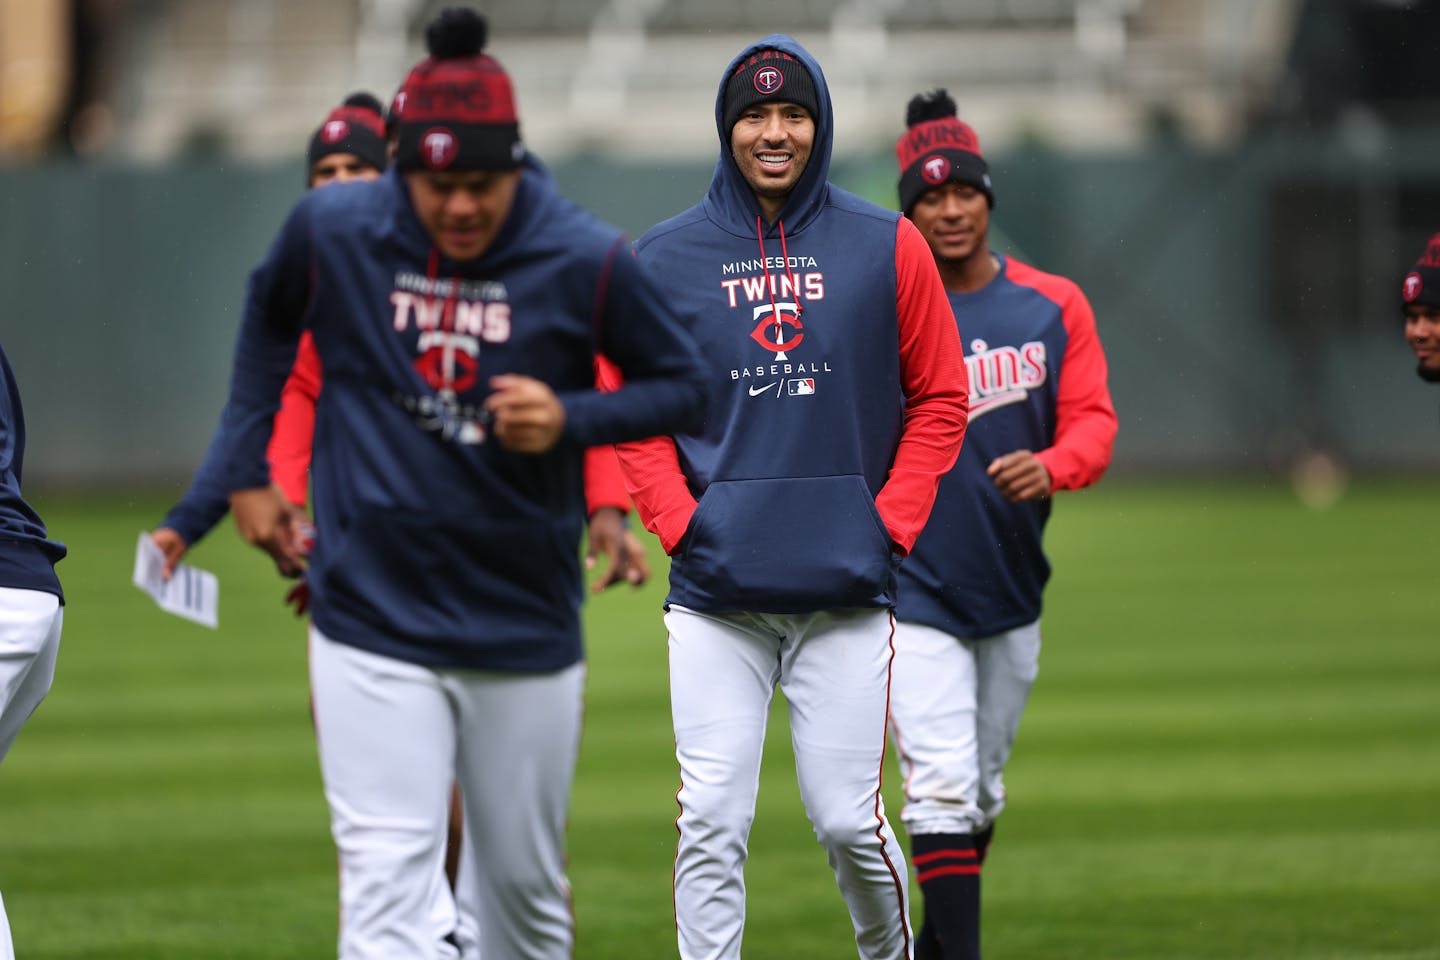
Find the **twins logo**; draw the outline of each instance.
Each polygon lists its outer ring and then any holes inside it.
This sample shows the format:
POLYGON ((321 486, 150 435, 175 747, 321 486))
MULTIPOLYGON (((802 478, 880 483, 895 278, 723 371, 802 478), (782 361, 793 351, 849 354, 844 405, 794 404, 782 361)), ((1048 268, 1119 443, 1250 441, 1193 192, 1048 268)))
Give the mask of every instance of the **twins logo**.
POLYGON ((1418 272, 1411 272, 1404 278, 1402 289, 1402 300, 1408 304, 1414 302, 1423 289, 1423 279, 1418 272))
POLYGON ((774 353, 776 360, 787 360, 787 351, 799 346, 804 340, 803 326, 800 322, 798 306, 795 302, 778 302, 772 305, 763 303, 753 307, 753 319, 758 321, 750 336, 760 346, 774 353), (785 330, 787 326, 801 332, 787 339, 785 330))
POLYGON ((928 183, 936 185, 943 183, 951 173, 951 165, 948 159, 942 155, 936 154, 925 159, 921 167, 922 178, 928 183))
POLYGON ((779 91, 783 85, 784 79, 783 75, 777 67, 767 66, 755 72, 753 79, 753 84, 756 90, 763 95, 769 96, 779 91))
POLYGON ((389 298, 394 310, 391 321, 394 333, 403 335, 414 328, 416 335, 412 368, 433 394, 413 385, 395 393, 394 401, 411 414, 417 426, 458 444, 483 443, 488 419, 478 388, 482 387, 481 353, 483 344, 504 344, 512 338, 511 307, 504 285, 487 281, 439 280, 422 275, 402 272, 396 276, 396 286, 389 298))
POLYGON ((436 127, 429 130, 422 136, 420 154, 422 162, 432 170, 444 170, 453 163, 458 153, 458 140, 451 131, 443 127, 436 127))
POLYGON ((475 339, 439 331, 421 333, 417 346, 420 352, 413 365, 425 382, 435 390, 459 393, 474 387, 478 379, 480 345, 475 339))
POLYGON ((996 408, 1025 401, 1030 390, 1041 387, 1048 379, 1047 350, 1044 341, 1029 341, 1018 347, 1007 345, 990 348, 985 340, 975 339, 970 345, 971 353, 964 357, 971 386, 969 416, 971 421, 996 408))
POLYGON ((350 131, 349 125, 345 120, 335 119, 324 124, 321 134, 322 141, 328 144, 332 144, 340 142, 346 138, 350 131))

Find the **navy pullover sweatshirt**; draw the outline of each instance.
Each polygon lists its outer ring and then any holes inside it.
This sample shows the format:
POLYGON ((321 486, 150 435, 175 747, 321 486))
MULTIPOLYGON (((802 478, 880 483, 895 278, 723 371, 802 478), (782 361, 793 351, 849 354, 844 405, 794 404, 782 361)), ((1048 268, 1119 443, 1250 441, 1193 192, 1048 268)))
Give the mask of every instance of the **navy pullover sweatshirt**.
POLYGON ((697 434, 621 446, 621 458, 639 515, 672 555, 669 602, 704 611, 804 612, 894 605, 896 568, 928 517, 938 481, 954 461, 964 433, 968 392, 959 338, 930 249, 908 220, 833 186, 827 180, 833 140, 833 110, 822 72, 807 52, 789 36, 771 35, 741 52, 722 74, 714 110, 721 149, 709 189, 700 204, 652 228, 636 243, 636 254, 700 342, 710 401, 705 427, 697 434), (722 109, 726 83, 742 62, 770 47, 802 63, 815 83, 819 112, 809 161, 774 224, 765 222, 756 198, 733 158, 722 109))
POLYGON ((454 263, 438 253, 414 212, 402 175, 393 170, 374 182, 334 185, 300 199, 250 283, 216 460, 228 491, 270 484, 266 452, 272 420, 303 327, 311 328, 326 376, 316 410, 312 473, 317 538, 309 569, 314 623, 330 639, 419 664, 524 672, 560 670, 582 658, 579 612, 583 591, 579 546, 585 515, 581 473, 585 447, 691 428, 704 408, 694 340, 654 293, 619 233, 561 196, 537 160, 527 158, 513 208, 489 250, 473 261, 454 263), (506 372, 536 377, 553 387, 565 407, 565 433, 557 447, 541 456, 511 452, 488 440, 484 402, 492 376, 506 372), (594 389, 597 351, 616 363, 627 381, 623 390, 602 394, 594 389))
POLYGON ((2 346, 0 346, 0 587, 41 591, 54 594, 63 601, 63 592, 53 567, 68 553, 65 545, 49 539, 45 525, 40 517, 22 496, 21 483, 25 444, 25 424, 18 388, 2 346))

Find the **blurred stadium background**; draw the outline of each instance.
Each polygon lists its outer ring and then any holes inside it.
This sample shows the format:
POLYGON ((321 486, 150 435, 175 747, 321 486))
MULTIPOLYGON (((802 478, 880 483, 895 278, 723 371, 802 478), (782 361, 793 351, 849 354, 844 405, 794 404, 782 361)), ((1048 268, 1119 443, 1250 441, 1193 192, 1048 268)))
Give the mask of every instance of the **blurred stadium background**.
MULTIPOLYGON (((1367 0, 502 0, 475 4, 491 18, 491 49, 514 74, 527 139, 573 197, 635 234, 693 201, 705 187, 717 148, 711 110, 720 67, 745 43, 771 31, 791 32, 819 56, 835 94, 838 133, 834 180, 881 203, 894 204, 894 145, 910 94, 944 85, 979 132, 997 181, 996 245, 1078 280, 1096 305, 1123 424, 1112 474, 1285 473, 1315 458, 1354 474, 1424 471, 1440 465, 1435 395, 1415 378, 1400 336, 1397 284, 1440 217, 1440 3, 1367 0)), ((24 390, 31 427, 30 486, 44 488, 181 486, 198 459, 222 401, 244 279, 303 185, 303 146, 325 112, 354 88, 387 98, 422 50, 421 30, 440 0, 4 0, 0 8, 0 329, 24 390)))

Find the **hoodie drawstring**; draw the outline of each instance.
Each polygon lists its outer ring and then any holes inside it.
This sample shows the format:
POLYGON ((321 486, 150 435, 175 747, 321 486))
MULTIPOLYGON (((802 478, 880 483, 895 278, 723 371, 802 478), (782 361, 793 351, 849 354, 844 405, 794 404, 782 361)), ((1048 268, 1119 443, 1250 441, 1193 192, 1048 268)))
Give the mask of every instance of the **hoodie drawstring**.
MULTIPOLYGON (((443 352, 439 370, 440 382, 430 384, 436 391, 454 393, 453 384, 455 377, 454 340, 453 336, 445 336, 443 342, 443 352)), ((451 278, 449 290, 442 304, 438 328, 442 332, 449 333, 453 328, 460 277, 458 273, 451 278)), ((427 266, 427 275, 429 290, 427 298, 433 304, 438 283, 439 250, 431 245, 427 266)))
MULTIPOLYGON (((769 294, 776 335, 776 344, 783 349, 784 343, 784 333, 776 300, 776 286, 771 277, 764 245, 763 222, 762 216, 756 215, 757 233, 766 289, 769 294)), ((783 221, 777 221, 782 249, 782 260, 785 266, 786 279, 790 286, 796 304, 795 319, 799 320, 804 310, 800 288, 790 268, 786 238, 783 221)))

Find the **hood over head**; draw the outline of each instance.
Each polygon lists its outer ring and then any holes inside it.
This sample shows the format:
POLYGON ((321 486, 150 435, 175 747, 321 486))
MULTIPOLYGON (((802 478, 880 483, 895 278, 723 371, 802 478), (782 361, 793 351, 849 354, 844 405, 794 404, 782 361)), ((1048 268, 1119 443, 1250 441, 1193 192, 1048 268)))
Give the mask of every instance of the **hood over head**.
MULTIPOLYGON (((721 151, 704 203, 707 214, 718 223, 740 236, 755 237, 756 218, 761 212, 759 203, 735 162, 730 148, 730 129, 734 119, 727 113, 727 92, 736 73, 767 50, 778 51, 789 70, 797 63, 803 68, 810 82, 809 86, 790 77, 785 82, 794 84, 797 99, 791 100, 811 111, 815 124, 815 138, 808 163, 781 211, 779 218, 788 234, 798 233, 822 209, 826 193, 829 167, 833 148, 833 109, 827 83, 817 61, 792 37, 782 34, 772 34, 746 47, 726 67, 720 78, 715 103, 715 116, 721 151)), ((787 99, 781 93, 771 99, 787 99)))

